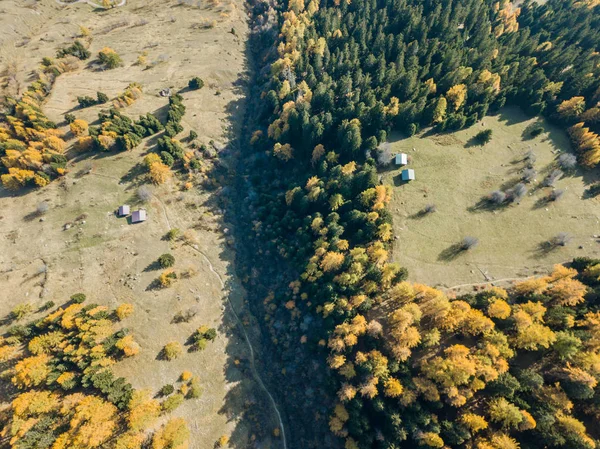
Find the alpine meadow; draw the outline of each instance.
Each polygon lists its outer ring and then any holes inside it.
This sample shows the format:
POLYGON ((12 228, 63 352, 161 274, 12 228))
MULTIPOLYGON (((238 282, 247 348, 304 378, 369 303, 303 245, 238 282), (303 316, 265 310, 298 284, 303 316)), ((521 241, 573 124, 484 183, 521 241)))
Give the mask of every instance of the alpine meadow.
POLYGON ((600 446, 600 114, 600 2, 596 0, 30 0, 6 0, 0 7, 0 180, 0 448, 15 449, 338 449, 594 449, 600 446))

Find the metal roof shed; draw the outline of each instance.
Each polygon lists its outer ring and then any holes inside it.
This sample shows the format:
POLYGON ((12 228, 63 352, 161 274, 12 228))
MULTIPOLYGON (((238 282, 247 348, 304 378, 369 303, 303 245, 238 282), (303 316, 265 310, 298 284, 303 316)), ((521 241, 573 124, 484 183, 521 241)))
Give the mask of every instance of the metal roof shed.
POLYGON ((137 223, 141 222, 146 221, 147 217, 146 210, 142 209, 139 210, 135 211, 134 211, 131 218, 132 222, 133 223, 137 223))
POLYGON ((402 181, 408 181, 415 180, 415 173, 413 169, 406 169, 402 171, 401 176, 402 181))
POLYGON ((118 216, 122 217, 130 214, 130 206, 128 205, 123 205, 118 208, 118 216))
POLYGON ((408 164, 408 161, 407 154, 403 153, 398 153, 400 154, 396 154, 395 159, 395 165, 403 166, 408 164))

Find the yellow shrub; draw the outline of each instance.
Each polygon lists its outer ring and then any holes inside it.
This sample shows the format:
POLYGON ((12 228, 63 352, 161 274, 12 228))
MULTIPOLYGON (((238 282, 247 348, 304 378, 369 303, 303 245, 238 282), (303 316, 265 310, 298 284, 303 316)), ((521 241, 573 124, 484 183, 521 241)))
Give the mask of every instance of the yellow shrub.
POLYGON ((70 123, 70 129, 74 136, 80 136, 88 131, 88 124, 85 120, 79 119, 77 119, 70 123))

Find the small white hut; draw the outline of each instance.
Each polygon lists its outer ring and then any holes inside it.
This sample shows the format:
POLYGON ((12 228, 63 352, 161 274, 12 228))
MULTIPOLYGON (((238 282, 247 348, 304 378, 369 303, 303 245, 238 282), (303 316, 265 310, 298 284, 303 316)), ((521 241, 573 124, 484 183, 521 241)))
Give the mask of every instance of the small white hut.
POLYGON ((397 153, 395 157, 395 165, 399 166, 403 166, 408 164, 408 159, 407 154, 403 153, 397 153))
POLYGON ((121 217, 126 216, 130 214, 130 206, 128 205, 123 205, 118 208, 118 216, 121 217))
POLYGON ((404 169, 401 174, 401 177, 402 181, 410 181, 415 180, 415 173, 413 169, 404 169))
POLYGON ((142 209, 135 211, 132 213, 132 217, 131 219, 132 223, 137 223, 141 222, 146 221, 147 217, 146 210, 142 209))

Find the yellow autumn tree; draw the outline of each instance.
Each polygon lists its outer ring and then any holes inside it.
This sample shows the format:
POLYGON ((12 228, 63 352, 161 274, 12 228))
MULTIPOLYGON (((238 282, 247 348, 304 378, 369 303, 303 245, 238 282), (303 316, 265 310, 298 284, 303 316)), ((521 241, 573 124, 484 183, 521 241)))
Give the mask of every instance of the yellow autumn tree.
POLYGON ((454 111, 457 111, 464 103, 466 99, 467 93, 467 89, 465 84, 458 84, 450 88, 446 94, 446 97, 452 106, 454 111))
POLYGON ((565 100, 557 106, 557 111, 561 118, 565 120, 573 120, 580 116, 584 112, 586 104, 585 103, 585 98, 581 96, 575 96, 568 100, 565 100))
POLYGON ((155 162, 151 164, 149 172, 150 180, 155 184, 159 185, 164 183, 172 177, 172 173, 169 167, 165 164, 161 162, 155 162))
POLYGON ((334 271, 339 269, 343 263, 345 258, 344 254, 334 251, 330 251, 325 254, 320 264, 321 269, 326 272, 334 271))
POLYGON ((146 390, 135 390, 128 405, 128 411, 127 420, 129 428, 134 431, 140 431, 150 426, 158 419, 161 410, 160 403, 150 397, 150 392, 146 390))
POLYGON ((189 442, 190 432, 183 418, 172 418, 153 435, 151 447, 153 449, 187 449, 189 446, 189 442))
POLYGON ((568 129, 568 132, 572 142, 577 151, 580 155, 581 162, 588 167, 592 167, 600 163, 600 136, 592 131, 581 122, 574 125, 568 129))

